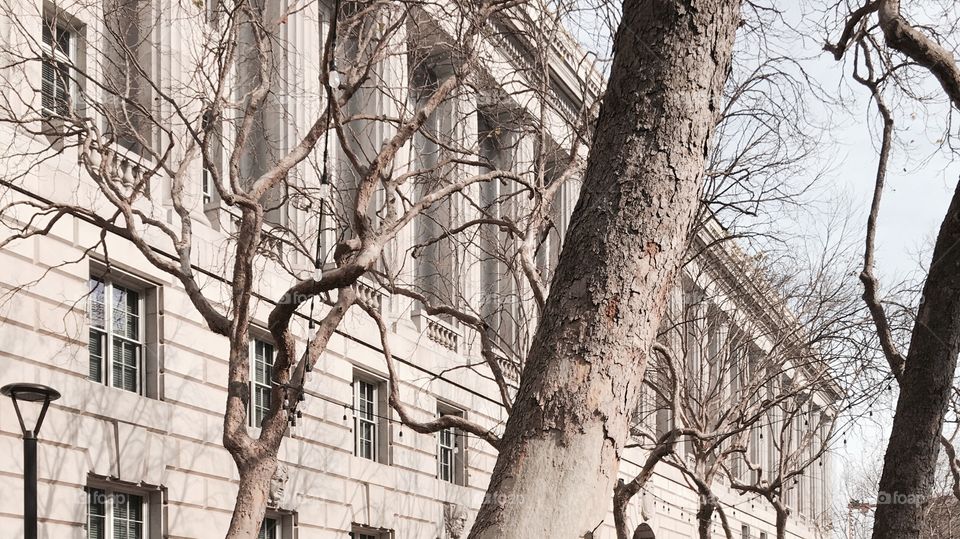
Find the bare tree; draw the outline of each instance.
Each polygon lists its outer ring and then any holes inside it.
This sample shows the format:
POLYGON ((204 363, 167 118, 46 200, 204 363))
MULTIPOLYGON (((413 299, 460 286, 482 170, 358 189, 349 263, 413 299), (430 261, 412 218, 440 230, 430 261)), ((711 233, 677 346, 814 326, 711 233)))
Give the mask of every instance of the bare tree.
POLYGON ((797 254, 781 264, 790 271, 789 275, 770 261, 750 260, 732 243, 716 244, 687 265, 682 292, 677 290, 666 312, 645 386, 651 396, 641 400, 636 445, 650 451, 639 474, 631 481, 619 484, 614 492, 614 514, 619 539, 631 537, 626 520, 626 505, 643 487, 660 461, 681 471, 699 497, 698 520, 700 537, 709 537, 717 514, 728 537, 733 535, 713 486, 718 478, 730 478, 730 485, 752 483, 759 476, 766 482, 774 461, 760 460, 769 447, 762 440, 778 434, 784 411, 790 403, 803 402, 804 411, 819 418, 812 424, 806 415, 790 428, 802 424, 802 432, 789 431, 789 441, 795 444, 812 429, 825 451, 829 438, 820 424, 820 415, 833 418, 847 403, 847 396, 859 394, 844 385, 844 381, 854 381, 866 366, 862 354, 871 348, 864 345, 865 308, 851 292, 849 257, 844 257, 845 244, 841 241, 821 250, 803 267, 797 254), (728 280, 722 268, 733 266, 745 269, 751 284, 728 280))
MULTIPOLYGON (((520 2, 494 1, 466 4, 432 4, 370 1, 346 2, 331 14, 319 3, 289 5, 271 2, 180 4, 158 22, 138 3, 76 2, 69 13, 58 8, 21 14, 22 4, 4 4, 13 37, 3 43, 1 119, 16 140, 5 155, 3 222, 8 231, 0 246, 44 235, 69 217, 90 224, 101 232, 85 251, 112 265, 108 246, 118 238, 134 246, 149 263, 177 280, 211 331, 229 340, 228 392, 223 423, 223 443, 238 467, 240 483, 228 537, 255 537, 265 513, 269 483, 277 468, 277 452, 290 424, 295 424, 308 375, 353 304, 358 303, 371 313, 369 282, 358 282, 363 275, 384 275, 382 262, 399 236, 458 194, 485 182, 522 183, 524 178, 504 168, 467 166, 476 149, 430 126, 454 97, 482 84, 492 18, 510 19, 520 2), (250 332, 262 293, 271 293, 267 326, 276 349, 266 395, 251 395, 250 332), (320 80, 307 79, 297 68, 297 49, 286 29, 299 18, 325 32, 314 43, 323 54, 313 69, 320 80), (184 24, 180 71, 171 72, 157 65, 149 37, 174 20, 196 21, 184 24), (73 158, 89 182, 54 191, 30 183, 37 169, 73 158), (220 270, 227 280, 214 279, 202 221, 228 238, 220 270), (396 84, 396 66, 427 59, 426 51, 437 68, 426 78, 396 84), (294 284, 284 291, 263 291, 258 275, 268 272, 289 276, 294 284), (423 140, 444 151, 434 159, 408 158, 423 140), (260 432, 248 431, 256 398, 267 411, 256 419, 260 432), (83 55, 68 55, 83 27, 83 55), (375 97, 388 105, 374 114, 364 106, 375 97), (323 96, 322 107, 302 95, 323 96), (45 30, 39 39, 33 26, 45 30)), ((390 400, 402 419, 422 433, 454 426, 497 445, 499 438, 484 426, 448 418, 424 424, 408 417, 394 392, 390 400)), ((489 366, 502 383, 497 364, 489 366)))
MULTIPOLYGON (((874 198, 869 217, 862 280, 865 288, 864 299, 871 309, 892 372, 900 383, 900 392, 880 486, 880 492, 922 499, 929 494, 935 474, 945 412, 952 390, 960 344, 960 274, 956 270, 960 253, 955 247, 960 240, 960 185, 953 196, 935 243, 907 353, 903 354, 889 342, 888 324, 876 290, 877 282, 872 272, 875 230, 892 141, 893 120, 880 90, 889 80, 909 93, 909 81, 896 73, 926 73, 936 78, 953 107, 960 107, 960 68, 941 34, 912 24, 902 12, 899 0, 867 1, 843 15, 844 21, 838 40, 825 46, 839 60, 852 50, 862 53, 855 57, 856 77, 871 90, 884 124, 874 198)), ((919 536, 922 519, 921 504, 883 504, 877 511, 873 538, 914 538, 919 536)))

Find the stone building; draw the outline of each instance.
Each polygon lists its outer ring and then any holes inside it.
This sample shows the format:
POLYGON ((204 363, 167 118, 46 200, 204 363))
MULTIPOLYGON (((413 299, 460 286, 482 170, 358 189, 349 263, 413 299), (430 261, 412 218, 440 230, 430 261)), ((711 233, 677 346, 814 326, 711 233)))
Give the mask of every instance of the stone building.
MULTIPOLYGON (((180 282, 163 271, 115 230, 106 231, 92 219, 64 214, 43 234, 5 244, 0 252, 4 293, 0 313, 0 382, 38 382, 57 388, 64 396, 52 406, 41 434, 39 504, 41 538, 206 538, 221 536, 229 523, 237 489, 238 471, 222 443, 229 342, 209 330, 180 282)), ((195 158, 187 169, 189 213, 179 217, 171 200, 172 171, 159 169, 145 148, 166 141, 163 121, 179 122, 166 98, 185 95, 217 66, 190 63, 201 44, 224 31, 225 6, 154 0, 126 2, 38 2, 7 0, 0 15, 3 109, 0 134, 5 202, 65 202, 103 214, 110 208, 82 161, 83 145, 57 131, 67 124, 56 117, 94 115, 113 106, 138 112, 116 130, 114 172, 130 183, 154 173, 137 204, 145 213, 171 225, 186 217, 193 223, 193 265, 206 292, 225 304, 235 215, 212 184, 213 171, 195 158), (97 101, 100 92, 123 97, 119 105, 97 101)), ((404 427, 387 404, 388 377, 377 327, 355 308, 338 327, 310 378, 300 417, 280 447, 282 466, 273 482, 262 538, 464 538, 484 494, 497 453, 482 439, 451 428, 426 436, 404 427)), ((531 174, 547 146, 554 155, 586 154, 571 147, 577 118, 600 92, 602 78, 571 38, 560 30, 549 35, 547 54, 509 19, 497 20, 482 34, 479 75, 450 95, 403 150, 395 175, 416 166, 441 168, 444 149, 483 158, 481 165, 462 158, 455 171, 501 168, 531 174), (523 127, 526 116, 537 116, 548 145, 523 127), (539 94, 527 99, 524 92, 546 81, 539 94)), ((409 88, 432 88, 450 74, 454 32, 441 9, 422 8, 392 43, 418 44, 386 56, 349 106, 351 114, 369 113, 350 128, 350 140, 324 139, 325 148, 291 170, 287 193, 274 193, 268 219, 328 251, 349 225, 340 196, 350 192, 352 169, 344 152, 367 156, 396 132, 378 121, 416 105, 421 96, 409 88), (301 203, 291 188, 315 188, 330 214, 301 203), (402 98, 387 98, 387 88, 400 92, 402 98)), ((358 284, 361 296, 388 322, 400 393, 407 407, 421 420, 454 413, 496 431, 507 421, 500 390, 490 376, 467 367, 480 357, 478 336, 451 318, 431 315, 417 303, 366 278, 358 284)), ((471 215, 468 200, 512 198, 507 182, 489 182, 420 219, 391 242, 385 264, 427 296, 468 298, 496 329, 503 349, 523 350, 536 318, 522 315, 532 291, 503 277, 503 262, 475 256, 482 239, 463 251, 439 244, 411 257, 412 246, 471 215)), ((285 85, 270 97, 251 148, 237 164, 247 176, 262 172, 300 139, 325 105, 321 57, 334 3, 308 4, 283 13, 295 3, 265 3, 282 21, 274 73, 285 85)), ((275 348, 266 327, 271 304, 296 278, 290 271, 313 271, 314 259, 299 252, 265 257, 259 262, 251 357, 249 428, 254 433, 269 410, 270 372, 275 348)), ((629 511, 635 523, 646 520, 659 538, 694 537, 697 497, 677 470, 664 466, 629 511)), ((12 538, 22 530, 20 432, 10 401, 0 402, 1 531, 12 538)), ((829 453, 825 463, 796 483, 789 537, 816 538, 830 511, 829 453)), ((734 532, 742 537, 775 537, 773 512, 761 501, 736 495, 721 480, 715 490, 727 508, 734 532)), ((576 179, 565 183, 551 207, 554 223, 535 256, 546 282, 578 195, 576 179)), ((702 266, 712 282, 737 283, 746 259, 734 250, 717 249, 702 266)), ((157 257, 175 259, 169 241, 154 229, 145 236, 157 257)), ((746 313, 765 308, 760 294, 748 293, 726 302, 746 313)), ((645 454, 640 448, 623 456, 622 477, 635 473, 645 454)), ((226 167, 229 148, 211 144, 212 168, 226 167)), ((614 537, 611 517, 599 524, 594 537, 614 537)), ((507 384, 515 388, 517 364, 504 358, 507 384)), ((185 108, 197 113, 204 98, 193 95, 185 108)), ((305 312, 298 321, 302 339, 309 331, 305 312)), ((671 418, 654 412, 651 429, 671 418)), ((351 57, 348 34, 340 70, 351 57)), ((29 217, 6 212, 4 222, 29 217)), ((828 409, 831 400, 818 395, 819 405, 828 409)), ((238 59, 239 87, 246 67, 238 59)))

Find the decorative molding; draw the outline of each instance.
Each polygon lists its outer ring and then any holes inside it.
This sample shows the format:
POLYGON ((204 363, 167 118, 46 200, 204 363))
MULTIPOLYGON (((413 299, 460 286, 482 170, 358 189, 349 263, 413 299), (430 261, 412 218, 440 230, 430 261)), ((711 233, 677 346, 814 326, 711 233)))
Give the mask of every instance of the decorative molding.
POLYGON ((467 511, 462 505, 454 503, 448 502, 444 504, 443 512, 444 526, 447 539, 460 539, 464 534, 468 517, 467 511))
POLYGON ((286 465, 280 462, 271 480, 267 503, 269 507, 279 508, 283 502, 286 486, 289 480, 289 473, 286 465))

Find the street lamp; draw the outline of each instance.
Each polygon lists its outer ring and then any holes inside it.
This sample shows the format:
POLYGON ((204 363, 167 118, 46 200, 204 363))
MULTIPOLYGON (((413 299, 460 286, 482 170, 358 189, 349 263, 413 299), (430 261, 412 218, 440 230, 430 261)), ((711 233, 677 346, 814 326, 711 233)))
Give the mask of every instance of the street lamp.
POLYGON ((40 384, 24 383, 16 383, 3 386, 0 390, 0 394, 11 398, 23 433, 24 447, 24 539, 37 539, 37 437, 50 402, 60 398, 60 393, 52 388, 40 384), (35 424, 28 427, 24 420, 19 404, 21 402, 42 403, 35 424))

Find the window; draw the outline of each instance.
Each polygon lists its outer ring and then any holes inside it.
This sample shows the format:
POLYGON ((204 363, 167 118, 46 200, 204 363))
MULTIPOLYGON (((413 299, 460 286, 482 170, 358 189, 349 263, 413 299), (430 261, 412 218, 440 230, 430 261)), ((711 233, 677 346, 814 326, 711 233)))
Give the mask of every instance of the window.
POLYGON ((455 458, 459 451, 457 437, 457 432, 455 428, 450 427, 439 431, 439 466, 440 478, 445 481, 454 482, 455 458))
MULTIPOLYGON (((464 438, 462 433, 457 428, 449 427, 438 432, 438 475, 440 480, 460 485, 465 484, 465 474, 463 442, 464 438)), ((441 416, 447 415, 462 416, 464 412, 440 409, 437 414, 441 416)))
POLYGON ((273 345, 263 340, 255 339, 251 342, 252 364, 252 373, 251 377, 252 411, 249 415, 252 426, 259 427, 270 410, 272 381, 272 373, 275 351, 273 345))
POLYGON ((148 537, 148 529, 147 509, 144 496, 125 492, 118 492, 106 489, 94 488, 87 488, 88 507, 87 534, 88 539, 140 539, 148 537))
POLYGON ((742 525, 741 532, 741 539, 751 539, 751 534, 750 527, 747 525, 742 525))
POLYGON ((213 201, 213 180, 211 172, 207 167, 204 167, 202 173, 202 201, 205 206, 213 201))
POLYGON ((47 114, 64 116, 68 113, 72 99, 71 65, 76 39, 72 32, 50 21, 45 21, 42 26, 42 69, 41 102, 43 112, 47 114))
MULTIPOLYGON (((222 142, 223 134, 222 121, 210 112, 210 103, 204 103, 205 111, 201 118, 202 137, 206 140, 206 149, 207 157, 201 159, 202 168, 201 185, 202 204, 205 206, 219 199, 215 184, 215 177, 222 172, 223 149, 222 142)), ((216 7, 216 0, 212 4, 216 7)))
POLYGON ((354 526, 349 535, 350 539, 390 539, 393 534, 389 531, 379 530, 354 526))
POLYGON ((389 431, 389 406, 387 402, 388 391, 386 381, 365 371, 356 370, 354 374, 353 391, 354 443, 355 441, 354 455, 363 458, 387 464, 390 460, 389 431))
POLYGON ((293 539, 296 535, 296 514, 284 512, 280 513, 273 511, 268 511, 264 519, 256 539, 293 539))
POLYGON ((354 414, 355 419, 356 455, 360 457, 372 460, 378 460, 378 385, 368 381, 359 379, 355 381, 354 414))
POLYGON ((211 26, 215 28, 219 25, 220 3, 218 0, 204 0, 204 9, 206 22, 211 26))
POLYGON ((136 393, 143 394, 144 303, 141 291, 125 287, 104 279, 90 278, 89 283, 89 307, 88 311, 89 325, 89 379, 136 393))
POLYGON ((280 529, 280 525, 277 519, 268 517, 264 519, 258 535, 258 539, 281 539, 280 529))

